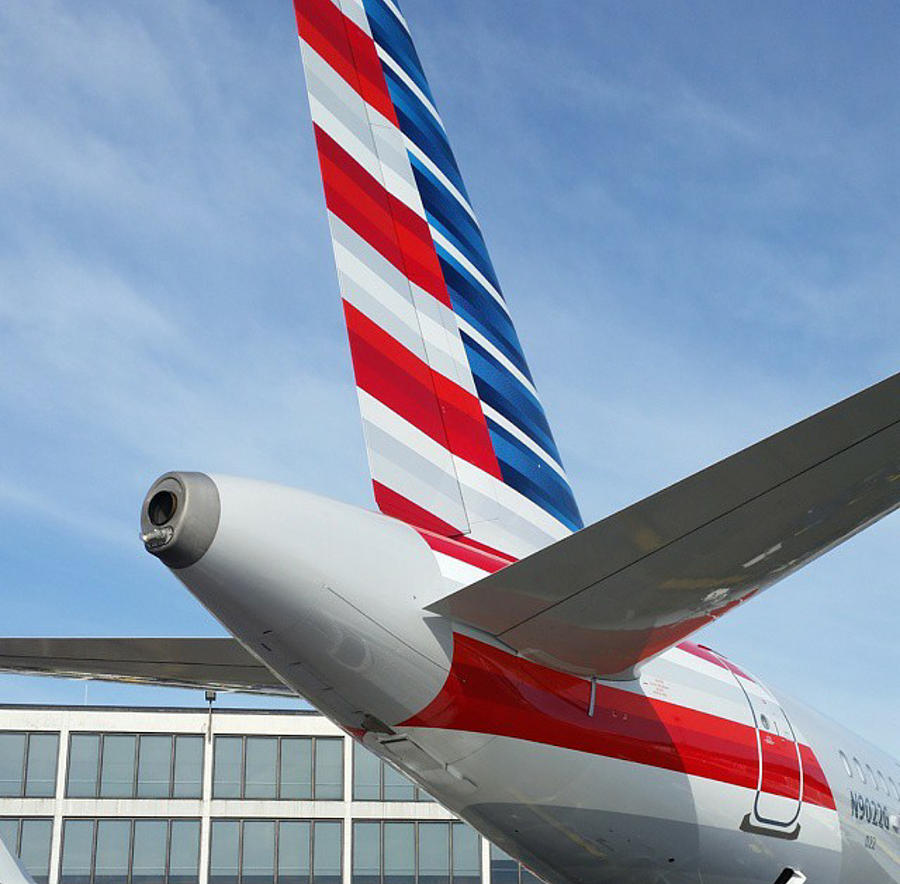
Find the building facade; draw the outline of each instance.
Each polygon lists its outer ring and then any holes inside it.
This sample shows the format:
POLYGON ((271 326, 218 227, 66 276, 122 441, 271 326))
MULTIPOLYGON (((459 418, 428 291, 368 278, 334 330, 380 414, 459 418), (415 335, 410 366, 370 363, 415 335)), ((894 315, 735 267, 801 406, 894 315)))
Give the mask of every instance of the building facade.
POLYGON ((0 706, 0 837, 40 884, 503 884, 536 884, 538 880, 392 768, 354 742, 318 713, 299 711, 20 706, 0 706))

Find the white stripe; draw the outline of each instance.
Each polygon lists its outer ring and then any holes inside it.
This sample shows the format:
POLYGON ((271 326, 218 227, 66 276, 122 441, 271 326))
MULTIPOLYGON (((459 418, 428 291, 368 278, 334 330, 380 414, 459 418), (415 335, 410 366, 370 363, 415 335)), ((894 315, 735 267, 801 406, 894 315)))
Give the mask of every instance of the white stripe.
POLYGON ((508 308, 499 292, 494 287, 468 259, 434 227, 429 224, 434 242, 439 245, 463 266, 485 289, 489 293, 508 315, 508 308))
POLYGON ((467 213, 477 226, 478 222, 474 211, 466 199, 444 173, 418 145, 405 135, 404 140, 408 151, 414 156, 431 172, 467 213))
POLYGON ((675 646, 666 651, 665 657, 672 663, 678 665, 709 678, 713 678, 718 681, 730 684, 737 684, 730 671, 710 661, 675 646))
POLYGON ((472 326, 463 318, 457 314, 455 314, 460 329, 486 350, 511 374, 539 401, 541 401, 536 389, 528 378, 511 360, 480 332, 472 326))
POLYGON ((342 12, 346 17, 352 21, 366 34, 371 37, 371 31, 369 25, 368 18, 363 6, 361 0, 340 0, 339 4, 342 12))
POLYGON ((438 563, 442 576, 453 581, 461 586, 469 585, 487 576, 489 572, 438 551, 432 550, 438 563))
POLYGON ((439 125, 445 131, 442 121, 436 109, 425 94, 396 61, 384 48, 376 43, 376 51, 379 56, 404 83, 414 94, 439 125))
POLYGON ((485 415, 513 435, 534 453, 540 457, 542 461, 554 470, 563 480, 568 481, 560 465, 533 440, 518 427, 482 400, 481 402, 482 409, 485 415))
POLYGON ((407 32, 408 34, 410 33, 408 25, 400 10, 392 0, 383 0, 386 6, 390 9, 407 32))

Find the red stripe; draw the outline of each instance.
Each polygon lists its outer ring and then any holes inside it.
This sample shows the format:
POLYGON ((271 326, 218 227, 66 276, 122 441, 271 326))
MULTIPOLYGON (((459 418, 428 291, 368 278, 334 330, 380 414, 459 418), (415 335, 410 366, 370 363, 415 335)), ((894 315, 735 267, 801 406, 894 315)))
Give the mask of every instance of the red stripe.
POLYGON ((490 573, 494 573, 509 565, 511 561, 506 557, 501 557, 476 549, 464 542, 464 539, 456 538, 450 539, 446 536, 439 535, 447 532, 434 533, 423 528, 418 528, 419 532, 432 549, 490 573))
POLYGON ((374 496, 379 509, 382 513, 399 519, 415 527, 420 531, 434 532, 431 536, 444 535, 449 537, 460 534, 460 529, 453 526, 435 516, 423 508, 391 489, 373 479, 374 496))
POLYGON ((457 542, 465 545, 475 550, 480 551, 504 561, 508 565, 519 560, 515 557, 474 539, 469 536, 464 537, 456 538, 457 542))
POLYGON ((439 404, 435 396, 430 367, 418 358, 348 302, 344 300, 344 312, 349 335, 352 359, 357 385, 444 447, 448 447, 439 404))
POLYGON ((352 305, 345 301, 344 306, 357 385, 454 454, 495 477, 500 478, 499 468, 479 403, 472 395, 436 372, 352 305))
POLYGON ((804 776, 804 801, 832 809, 835 809, 835 802, 826 777, 813 750, 809 746, 801 745, 800 750, 804 776))
POLYGON ((398 124, 396 115, 373 39, 351 20, 346 17, 331 0, 293 0, 300 37, 336 71, 362 98, 394 124, 398 124))
MULTIPOLYGON (((594 716, 587 716, 591 685, 585 680, 531 662, 458 633, 454 635, 452 670, 441 692, 428 707, 402 724, 407 726, 432 727, 499 735, 577 750, 729 783, 753 790, 757 788, 759 764, 755 728, 713 715, 604 685, 598 685, 594 716)), ((823 777, 813 776, 817 785, 803 796, 805 801, 833 809, 834 801, 823 777)), ((796 787, 773 776, 770 785, 775 794, 788 794, 796 787)))
POLYGON ((407 206, 392 195, 333 139, 318 126, 314 126, 327 205, 332 211, 415 284, 452 309, 450 300, 427 223, 407 206))

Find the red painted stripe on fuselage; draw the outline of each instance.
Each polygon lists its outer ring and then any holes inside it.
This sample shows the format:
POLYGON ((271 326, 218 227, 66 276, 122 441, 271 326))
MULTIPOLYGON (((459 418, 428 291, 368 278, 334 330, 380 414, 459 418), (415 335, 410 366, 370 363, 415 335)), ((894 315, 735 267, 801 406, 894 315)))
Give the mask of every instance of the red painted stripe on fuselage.
MULTIPOLYGON (((506 736, 609 757, 710 779, 756 790, 759 776, 756 731, 752 727, 717 716, 606 685, 598 685, 593 717, 587 714, 590 698, 590 684, 584 679, 541 666, 457 632, 450 675, 438 696, 423 711, 404 722, 404 726, 441 728, 506 736)), ((817 764, 804 773, 810 781, 803 800, 833 809, 835 802, 817 764)), ((790 794, 794 786, 780 782, 777 769, 770 784, 774 794, 790 794)))
POLYGON ((319 55, 359 94, 361 98, 397 126, 397 118, 373 39, 343 14, 331 0, 295 0, 294 4, 299 36, 319 55))

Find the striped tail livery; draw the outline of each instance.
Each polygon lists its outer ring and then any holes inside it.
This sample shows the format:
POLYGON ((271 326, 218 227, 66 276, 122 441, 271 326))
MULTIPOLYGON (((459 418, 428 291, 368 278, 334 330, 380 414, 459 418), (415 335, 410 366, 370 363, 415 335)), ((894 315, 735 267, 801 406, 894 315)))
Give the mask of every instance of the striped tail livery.
POLYGON ((582 527, 580 515, 456 162, 402 14, 392 0, 295 0, 301 49, 375 497, 381 511, 415 526, 433 544, 446 550, 449 537, 463 557, 474 554, 481 569, 494 570, 582 527))

